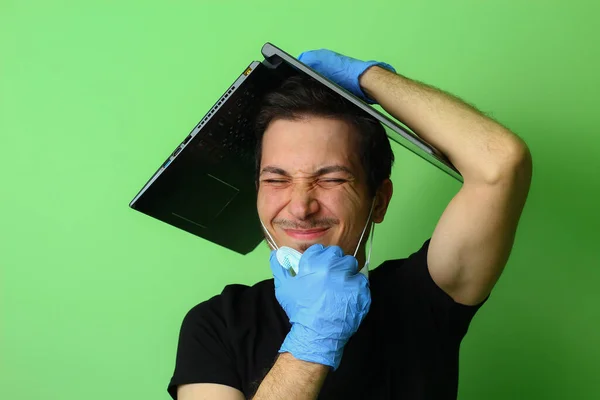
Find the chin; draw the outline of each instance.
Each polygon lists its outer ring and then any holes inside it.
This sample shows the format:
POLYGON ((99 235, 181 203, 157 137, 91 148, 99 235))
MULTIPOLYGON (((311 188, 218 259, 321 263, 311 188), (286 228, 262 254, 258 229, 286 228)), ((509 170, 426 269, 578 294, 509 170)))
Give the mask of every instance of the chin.
POLYGON ((303 252, 305 251, 311 246, 316 243, 299 243, 301 244, 297 244, 295 247, 298 251, 303 252))

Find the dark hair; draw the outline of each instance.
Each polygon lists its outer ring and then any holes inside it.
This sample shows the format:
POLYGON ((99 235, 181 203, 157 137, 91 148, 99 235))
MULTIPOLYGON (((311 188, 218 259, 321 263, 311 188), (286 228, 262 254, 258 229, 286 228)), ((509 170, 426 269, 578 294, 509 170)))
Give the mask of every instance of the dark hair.
POLYGON ((380 122, 328 88, 311 78, 296 75, 287 79, 277 88, 266 94, 263 99, 255 123, 255 130, 257 134, 256 161, 256 178, 258 182, 262 152, 262 139, 265 131, 271 122, 277 119, 295 120, 310 115, 339 119, 345 121, 354 127, 359 136, 359 145, 360 159, 366 174, 369 191, 371 196, 375 195, 376 191, 384 180, 390 177, 394 156, 384 128, 380 122))

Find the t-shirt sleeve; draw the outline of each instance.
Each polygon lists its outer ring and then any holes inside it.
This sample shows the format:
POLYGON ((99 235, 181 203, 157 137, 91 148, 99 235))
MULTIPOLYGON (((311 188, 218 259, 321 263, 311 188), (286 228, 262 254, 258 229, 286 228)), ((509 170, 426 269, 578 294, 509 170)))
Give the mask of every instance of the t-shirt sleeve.
POLYGON ((479 304, 472 306, 456 302, 442 289, 437 285, 430 274, 427 261, 427 255, 431 239, 427 239, 421 248, 406 259, 385 261, 379 268, 379 279, 386 286, 384 290, 387 294, 388 299, 397 304, 401 304, 413 308, 416 313, 427 314, 436 321, 437 326, 442 329, 447 329, 448 333, 455 337, 462 338, 466 333, 472 319, 481 306, 486 302, 487 298, 479 304))
POLYGON ((168 392, 173 399, 177 399, 177 386, 194 383, 212 383, 225 385, 242 390, 232 350, 227 342, 226 325, 220 312, 221 302, 220 296, 216 296, 196 306, 189 311, 184 318, 181 326, 178 343, 175 368, 173 375, 168 386, 168 392))

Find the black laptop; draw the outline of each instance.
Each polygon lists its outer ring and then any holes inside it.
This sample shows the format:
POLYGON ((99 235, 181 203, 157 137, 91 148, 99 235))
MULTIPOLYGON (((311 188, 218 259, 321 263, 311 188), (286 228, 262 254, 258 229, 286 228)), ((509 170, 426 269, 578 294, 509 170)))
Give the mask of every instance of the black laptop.
POLYGON ((376 118, 383 124, 390 139, 400 144, 461 182, 461 175, 437 150, 409 131, 376 110, 349 92, 333 83, 272 44, 266 43, 262 48, 263 61, 253 61, 234 82, 173 152, 166 159, 130 203, 130 207, 159 220, 241 254, 248 254, 264 239, 256 209, 255 160, 256 137, 253 126, 261 98, 265 93, 281 84, 287 78, 296 74, 306 74, 357 106, 358 111, 367 113, 376 118))

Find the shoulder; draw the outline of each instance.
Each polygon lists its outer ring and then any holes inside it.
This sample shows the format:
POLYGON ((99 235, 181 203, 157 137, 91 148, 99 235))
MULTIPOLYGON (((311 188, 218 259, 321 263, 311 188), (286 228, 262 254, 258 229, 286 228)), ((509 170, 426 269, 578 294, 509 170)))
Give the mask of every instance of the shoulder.
POLYGON ((176 389, 179 385, 195 383, 215 383, 233 387, 243 392, 244 377, 239 372, 244 370, 240 365, 246 357, 244 335, 261 326, 263 309, 269 310, 269 292, 274 299, 273 281, 266 280, 250 286, 236 284, 227 286, 218 294, 194 306, 186 313, 180 328, 175 369, 168 388, 170 394, 175 398, 176 389))
POLYGON ((427 239, 420 248, 405 258, 387 260, 373 270, 370 280, 373 294, 384 301, 387 309, 391 307, 402 313, 408 313, 419 318, 424 314, 432 315, 441 320, 454 326, 463 334, 471 319, 486 300, 475 306, 467 306, 456 302, 442 289, 435 283, 429 271, 427 254, 429 249, 430 239, 427 239))
POLYGON ((432 294, 436 294, 437 285, 434 283, 429 273, 427 263, 427 255, 430 239, 427 239, 418 249, 407 256, 403 258, 389 259, 383 262, 370 273, 370 280, 372 292, 377 296, 385 298, 392 297, 395 303, 411 303, 415 301, 420 297, 430 298, 432 294))
MULTIPOLYGON (((396 286, 400 285, 411 291, 423 291, 441 300, 452 304, 463 305, 456 302, 436 283, 431 274, 428 258, 431 239, 427 239, 420 248, 405 258, 387 260, 373 271, 373 278, 387 283, 396 286)), ((470 307, 479 307, 487 300, 487 296, 486 299, 480 303, 470 307)))
POLYGON ((392 275, 405 278, 406 279, 413 279, 423 275, 424 273, 428 273, 427 258, 428 248, 429 250, 430 239, 427 239, 417 251, 404 258, 392 259, 386 260, 371 272, 372 279, 385 281, 392 275))

